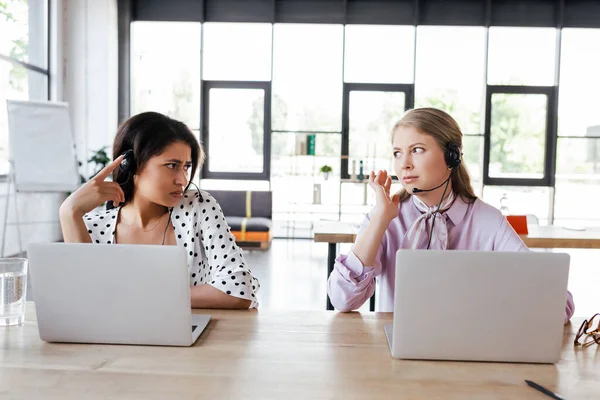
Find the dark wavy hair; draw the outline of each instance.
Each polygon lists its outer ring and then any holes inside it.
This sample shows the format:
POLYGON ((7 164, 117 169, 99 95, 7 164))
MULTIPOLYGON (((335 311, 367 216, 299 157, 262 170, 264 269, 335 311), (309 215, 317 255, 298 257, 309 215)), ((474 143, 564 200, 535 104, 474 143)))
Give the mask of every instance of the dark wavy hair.
POLYGON ((162 153, 166 147, 179 141, 190 146, 192 155, 192 165, 190 177, 191 182, 198 168, 202 166, 205 158, 205 154, 197 139, 187 125, 177 120, 156 112, 144 112, 131 117, 120 125, 113 144, 113 160, 127 151, 132 149, 132 153, 129 157, 129 167, 125 171, 119 167, 113 171, 113 181, 120 184, 125 194, 125 204, 131 201, 134 195, 134 182, 133 175, 145 166, 149 159, 162 153))

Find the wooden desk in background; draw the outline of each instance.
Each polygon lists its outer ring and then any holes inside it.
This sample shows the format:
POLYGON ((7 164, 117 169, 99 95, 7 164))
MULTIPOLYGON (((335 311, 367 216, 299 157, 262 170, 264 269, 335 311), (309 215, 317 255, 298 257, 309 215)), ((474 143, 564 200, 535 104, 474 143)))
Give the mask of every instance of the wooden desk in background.
POLYGON ((427 399, 544 399, 543 395, 527 386, 523 380, 529 379, 563 395, 569 400, 598 398, 600 391, 600 347, 574 348, 573 337, 582 320, 574 321, 565 327, 561 361, 553 365, 417 361, 396 360, 391 357, 383 326, 392 322, 392 313, 339 313, 322 311, 308 312, 253 310, 237 311, 213 310, 196 312, 212 314, 213 318, 194 346, 189 348, 45 343, 39 339, 33 304, 29 303, 24 327, 0 328, 2 348, 0 362, 0 397, 36 399, 212 399, 306 399, 329 398, 352 399, 396 398, 427 399))
MULTIPOLYGON (((592 249, 600 249, 600 228, 589 228, 583 231, 571 230, 556 226, 530 226, 528 235, 521 235, 522 239, 527 246, 531 248, 569 248, 592 249)), ((321 221, 315 224, 314 233, 314 241, 328 243, 328 256, 327 279, 333 270, 335 259, 337 255, 337 243, 354 243, 359 227, 357 224, 335 221, 321 221)), ((326 310, 333 310, 329 297, 327 296, 326 310)), ((374 312, 374 295, 370 300, 370 310, 374 312)))

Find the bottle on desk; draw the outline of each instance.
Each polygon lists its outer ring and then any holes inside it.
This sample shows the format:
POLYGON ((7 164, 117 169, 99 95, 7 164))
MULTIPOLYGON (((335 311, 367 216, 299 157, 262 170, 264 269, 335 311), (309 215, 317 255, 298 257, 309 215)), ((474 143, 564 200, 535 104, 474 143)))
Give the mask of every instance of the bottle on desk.
POLYGON ((506 216, 510 215, 509 209, 508 206, 508 198, 506 193, 503 193, 503 194, 500 200, 500 210, 502 214, 502 215, 506 216))
POLYGON ((355 180, 357 179, 356 170, 356 160, 352 160, 352 166, 350 178, 353 180, 355 180))
POLYGON ((319 183, 314 183, 313 190, 313 204, 321 204, 321 184, 319 183))
POLYGON ((360 160, 359 167, 359 172, 358 177, 357 177, 359 181, 363 181, 364 177, 363 164, 363 160, 360 160))

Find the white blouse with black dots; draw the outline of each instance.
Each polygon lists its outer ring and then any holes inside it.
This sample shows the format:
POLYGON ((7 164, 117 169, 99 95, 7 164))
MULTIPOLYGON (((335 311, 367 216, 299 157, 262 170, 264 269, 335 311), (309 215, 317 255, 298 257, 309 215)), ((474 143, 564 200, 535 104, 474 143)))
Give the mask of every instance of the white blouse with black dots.
MULTIPOLYGON (((247 266, 240 249, 237 245, 218 203, 209 193, 204 191, 188 190, 178 205, 174 207, 171 218, 174 227, 177 244, 189 250, 187 257, 191 285, 209 284, 218 289, 232 296, 253 301, 250 308, 258 306, 257 295, 260 285, 257 279, 251 275, 251 271, 247 266)), ((111 244, 115 242, 114 238, 116 223, 120 207, 108 211, 87 213, 83 218, 93 243, 111 244)))

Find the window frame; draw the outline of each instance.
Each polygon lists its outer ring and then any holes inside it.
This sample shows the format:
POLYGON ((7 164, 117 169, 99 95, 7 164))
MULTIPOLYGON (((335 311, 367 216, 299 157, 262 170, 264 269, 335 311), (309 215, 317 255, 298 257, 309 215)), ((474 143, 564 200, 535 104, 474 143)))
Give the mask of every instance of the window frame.
MULTIPOLYGON (((37 2, 27 4, 29 8, 34 4, 40 4, 45 7, 46 33, 44 44, 46 48, 46 69, 39 66, 13 58, 8 55, 0 53, 0 60, 4 61, 10 64, 18 65, 28 71, 33 71, 42 75, 45 75, 46 79, 46 99, 47 101, 51 100, 52 92, 52 86, 50 70, 51 69, 53 53, 52 52, 51 40, 53 27, 52 22, 51 9, 52 5, 51 0, 45 0, 43 3, 37 2)), ((4 182, 8 181, 8 174, 0 174, 0 182, 4 182)))
POLYGON ((501 85, 486 85, 486 92, 484 143, 483 172, 483 185, 500 186, 542 186, 553 187, 555 182, 556 161, 557 127, 555 121, 557 121, 557 102, 558 88, 555 86, 523 86, 501 85), (489 168, 491 145, 491 126, 492 96, 496 94, 541 94, 547 96, 546 109, 546 129, 544 154, 545 158, 544 165, 544 173, 542 178, 507 178, 491 177, 489 174, 489 168))
POLYGON ((405 111, 414 108, 414 84, 371 83, 358 83, 354 82, 350 83, 344 82, 343 88, 342 111, 342 127, 340 173, 341 179, 350 179, 350 175, 348 172, 349 150, 349 129, 350 117, 349 113, 350 101, 350 92, 355 91, 386 92, 401 92, 405 94, 405 111))
POLYGON ((200 172, 200 179, 246 180, 270 180, 271 144, 271 81, 208 81, 202 80, 201 84, 202 90, 201 99, 200 128, 201 141, 204 148, 206 156, 204 165, 200 172), (210 99, 210 89, 260 89, 264 90, 263 144, 263 171, 258 173, 250 172, 215 172, 208 169, 210 156, 209 151, 210 133, 208 129, 209 123, 210 99))

